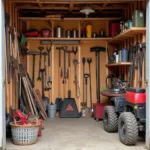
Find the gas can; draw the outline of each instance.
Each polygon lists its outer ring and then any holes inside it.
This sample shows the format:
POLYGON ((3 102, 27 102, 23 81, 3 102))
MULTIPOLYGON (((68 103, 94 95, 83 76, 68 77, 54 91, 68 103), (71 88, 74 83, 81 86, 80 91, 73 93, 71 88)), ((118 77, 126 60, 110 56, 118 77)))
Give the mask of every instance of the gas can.
POLYGON ((93 104, 93 113, 94 117, 96 120, 103 119, 103 115, 104 107, 108 104, 100 103, 97 103, 93 104))
POLYGON ((144 11, 140 10, 135 10, 132 15, 133 23, 133 27, 144 27, 144 11))

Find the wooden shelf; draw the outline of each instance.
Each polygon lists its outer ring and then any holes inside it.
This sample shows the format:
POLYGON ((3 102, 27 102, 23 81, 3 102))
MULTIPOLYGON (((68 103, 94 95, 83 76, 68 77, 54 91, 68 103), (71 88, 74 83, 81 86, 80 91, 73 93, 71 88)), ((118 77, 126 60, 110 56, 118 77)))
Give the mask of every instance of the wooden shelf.
POLYGON ((54 40, 52 41, 56 40, 60 40, 60 41, 64 40, 68 41, 66 40, 73 41, 78 41, 76 40, 81 41, 108 41, 112 39, 113 38, 108 37, 96 38, 55 38, 47 37, 49 38, 39 37, 27 37, 27 39, 26 37, 27 41, 34 40, 54 40))
POLYGON ((146 33, 146 27, 133 27, 129 29, 124 32, 123 32, 116 36, 112 38, 113 39, 108 42, 110 43, 119 43, 131 37, 134 37, 139 34, 146 33))
POLYGON ((121 63, 116 63, 108 64, 104 65, 107 67, 118 66, 128 66, 132 64, 131 62, 119 62, 121 63))
POLYGON ((108 41, 112 39, 111 37, 101 37, 97 38, 80 38, 81 41, 108 41))
POLYGON ((107 21, 120 20, 121 18, 120 17, 110 18, 63 18, 65 19, 57 18, 48 18, 44 17, 46 18, 42 17, 19 17, 20 20, 28 21, 29 20, 36 20, 34 21, 39 20, 55 20, 53 21, 58 20, 65 20, 78 21, 82 21, 86 20, 84 21, 88 20, 89 21, 90 20, 101 21, 99 20, 103 21, 107 21))

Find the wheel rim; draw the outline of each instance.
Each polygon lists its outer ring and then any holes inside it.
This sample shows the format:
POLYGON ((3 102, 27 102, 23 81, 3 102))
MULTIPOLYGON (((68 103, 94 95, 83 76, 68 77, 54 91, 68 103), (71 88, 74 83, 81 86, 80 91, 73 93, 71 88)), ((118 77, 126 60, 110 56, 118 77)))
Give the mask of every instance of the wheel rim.
POLYGON ((126 130, 124 121, 121 121, 120 126, 120 131, 121 137, 125 137, 126 133, 126 130))
POLYGON ((103 121, 104 119, 104 124, 108 124, 108 114, 106 112, 104 117, 103 121))

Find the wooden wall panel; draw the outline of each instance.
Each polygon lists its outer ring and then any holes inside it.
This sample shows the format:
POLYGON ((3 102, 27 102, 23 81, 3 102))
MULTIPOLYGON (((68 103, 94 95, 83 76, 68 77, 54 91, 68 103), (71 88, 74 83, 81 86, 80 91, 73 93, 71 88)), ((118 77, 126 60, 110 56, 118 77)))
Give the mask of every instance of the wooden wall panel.
MULTIPOLYGON (((94 104, 96 101, 96 91, 95 64, 95 53, 91 53, 90 51, 90 47, 97 46, 102 46, 107 48, 107 42, 101 42, 97 41, 97 42, 90 41, 85 41, 78 45, 78 52, 77 57, 79 61, 78 69, 77 74, 78 72, 78 77, 80 89, 80 99, 76 98, 76 91, 76 88, 74 82, 74 66, 73 64, 74 54, 71 54, 71 77, 70 75, 71 85, 72 97, 73 97, 77 99, 76 100, 77 105, 80 110, 80 104, 83 99, 82 87, 83 83, 82 78, 82 57, 92 57, 91 71, 92 73, 92 96, 94 104)), ((58 83, 58 72, 59 74, 58 67, 58 50, 56 50, 56 47, 60 47, 62 45, 52 45, 51 58, 51 63, 50 74, 53 82, 52 85, 52 93, 51 91, 52 102, 55 103, 55 100, 58 96, 58 87, 61 91, 61 97, 63 98, 68 97, 68 80, 66 85, 62 84, 62 79, 61 78, 61 83, 59 86, 58 83)), ((108 72, 107 68, 105 67, 106 61, 106 53, 102 52, 100 55, 101 64, 101 89, 102 91, 105 87, 105 81, 106 75, 108 72)), ((79 22, 63 21, 57 21, 53 23, 53 27, 60 26, 66 29, 67 30, 74 29, 74 28, 78 29, 79 27, 79 22)), ((49 23, 45 21, 41 23, 34 21, 30 21, 29 20, 27 29, 35 28, 39 30, 40 30, 45 27, 45 28, 49 26, 49 23)), ((39 68, 39 56, 36 56, 35 71, 35 88, 38 88, 41 92, 41 81, 37 81, 38 72, 39 68)), ((105 29, 109 27, 105 24, 109 23, 105 21, 103 22, 99 22, 97 21, 95 25, 92 21, 93 31, 99 33, 100 29, 105 29)), ((38 47, 43 45, 40 45, 40 41, 28 41, 28 47, 30 51, 38 51, 38 47)), ((30 76, 31 78, 32 76, 32 66, 33 62, 32 61, 33 57, 29 54, 27 57, 27 70, 30 76)), ((62 50, 61 53, 61 62, 63 68, 64 60, 64 54, 62 50)), ((89 80, 88 83, 88 106, 90 106, 89 91, 89 80)), ((101 95, 102 102, 106 102, 107 98, 102 96, 101 95)), ((67 56, 66 61, 67 69, 68 65, 68 55, 65 56, 67 56)), ((68 46, 68 50, 72 50, 72 45, 68 46)), ((86 72, 88 72, 88 63, 86 63, 86 72)), ((49 96, 49 92, 46 91, 45 94, 48 98, 49 96)), ((42 66, 44 67, 43 57, 42 59, 42 66)), ((84 22, 86 24, 90 22, 84 22)), ((46 49, 46 46, 43 47, 46 49)), ((60 79, 60 74, 59 77, 60 79)))
MULTIPOLYGON (((7 77, 7 67, 5 73, 6 77, 5 75, 6 79, 6 108, 7 112, 10 112, 10 107, 17 108, 18 108, 18 91, 17 91, 18 89, 16 77, 14 72, 12 72, 11 81, 10 79, 10 84, 8 84, 7 77)), ((4 4, 5 10, 10 16, 10 26, 15 26, 18 30, 18 25, 17 27, 18 21, 18 12, 14 4, 11 3, 11 0, 6 0, 4 4)), ((16 52, 16 49, 13 49, 13 54, 17 53, 16 52)), ((5 66, 7 64, 6 62, 5 66)), ((6 53, 5 56, 6 58, 6 53)))
MULTIPOLYGON (((93 102, 96 102, 96 89, 95 66, 95 53, 91 53, 90 51, 90 47, 96 46, 100 46, 107 47, 107 43, 105 42, 89 42, 87 43, 82 43, 81 46, 78 46, 79 51, 78 52, 77 57, 79 60, 78 71, 78 77, 80 85, 80 97, 78 100, 76 97, 76 90, 74 82, 74 66, 73 64, 74 54, 71 54, 71 74, 70 78, 71 84, 72 97, 76 98, 76 103, 77 103, 78 108, 80 108, 80 103, 82 100, 83 95, 82 90, 83 81, 82 80, 82 57, 86 57, 87 58, 91 57, 93 61, 92 62, 91 66, 92 78, 92 94, 93 102)), ((68 82, 67 80, 67 84, 62 84, 62 79, 61 78, 61 83, 59 86, 58 83, 58 72, 59 74, 58 67, 58 50, 56 50, 56 47, 58 47, 61 45, 54 45, 52 49, 51 57, 53 54, 53 57, 51 63, 53 67, 53 69, 51 68, 50 72, 52 72, 52 74, 50 74, 52 78, 53 83, 52 84, 52 102, 55 103, 56 96, 57 98, 58 96, 58 87, 61 91, 61 97, 64 98, 68 96, 68 82)), ((101 61, 100 65, 101 79, 101 89, 102 91, 105 87, 105 81, 107 70, 105 66, 106 62, 106 53, 102 52, 100 55, 100 59, 101 61)), ((35 88, 38 88, 41 92, 41 81, 37 81, 39 65, 39 56, 36 56, 35 71, 35 88)), ((27 70, 30 76, 31 78, 32 76, 32 59, 33 59, 31 55, 28 55, 27 58, 27 70)), ((31 41, 33 42, 29 42, 29 46, 31 51, 33 51, 37 50, 38 46, 40 46, 40 43, 36 41, 31 41)), ((64 54, 62 50, 61 52, 61 60, 62 68, 64 65, 64 54)), ((88 106, 90 106, 89 91, 89 80, 88 83, 88 106)), ((101 97, 102 101, 105 102, 106 102, 107 98, 102 96, 101 97)), ((88 73, 88 63, 86 63, 86 65, 85 72, 88 73)), ((67 54, 66 63, 67 67, 66 68, 68 67, 68 56, 67 54)), ((45 94, 48 98, 49 97, 49 93, 47 92, 45 92, 45 94)), ((68 46, 68 50, 72 50, 72 46, 68 46)), ((42 57, 42 66, 44 67, 43 59, 42 57)), ((60 74, 59 77, 60 79, 60 74)))

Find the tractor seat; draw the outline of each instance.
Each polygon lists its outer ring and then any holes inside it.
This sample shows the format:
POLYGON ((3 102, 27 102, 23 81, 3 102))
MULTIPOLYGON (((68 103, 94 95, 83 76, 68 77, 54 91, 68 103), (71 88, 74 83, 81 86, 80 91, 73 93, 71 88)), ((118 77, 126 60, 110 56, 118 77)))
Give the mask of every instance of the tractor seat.
POLYGON ((138 93, 145 93, 145 89, 141 88, 129 88, 125 91, 131 92, 138 93))

